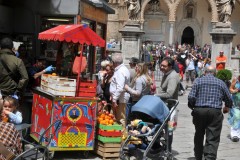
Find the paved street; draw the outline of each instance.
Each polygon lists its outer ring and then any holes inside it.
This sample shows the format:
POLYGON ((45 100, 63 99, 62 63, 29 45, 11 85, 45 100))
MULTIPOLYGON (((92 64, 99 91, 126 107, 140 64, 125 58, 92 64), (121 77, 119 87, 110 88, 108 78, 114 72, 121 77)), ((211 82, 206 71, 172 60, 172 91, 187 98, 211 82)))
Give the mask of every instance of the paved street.
MULTIPOLYGON (((193 159, 194 155, 193 150, 193 143, 194 131, 195 131, 194 127, 192 123, 191 111, 190 110, 187 106, 187 96, 190 90, 190 88, 186 91, 185 95, 179 97, 180 102, 178 106, 179 112, 178 123, 178 127, 176 131, 174 132, 173 145, 173 153, 176 160, 189 160, 193 159)), ((230 130, 226 120, 227 120, 227 115, 225 115, 225 119, 224 119, 220 145, 218 151, 218 159, 216 160, 238 160, 240 155, 240 142, 236 142, 234 143, 228 138, 229 130, 230 130)), ((55 157, 54 159, 63 160, 69 160, 84 159, 83 156, 82 152, 78 153, 79 152, 56 152, 55 157)), ((101 159, 101 158, 93 154, 90 154, 88 159, 101 159)))
MULTIPOLYGON (((190 110, 187 106, 187 96, 189 92, 189 88, 185 95, 179 97, 180 104, 178 105, 179 111, 178 127, 174 134, 173 149, 173 153, 176 159, 181 160, 190 160, 194 156, 193 147, 193 139, 195 130, 192 121, 190 110)), ((218 151, 218 160, 238 160, 240 155, 240 144, 239 142, 235 143, 231 141, 228 137, 229 131, 229 126, 227 123, 227 115, 224 115, 224 119, 221 137, 220 145, 218 151)))

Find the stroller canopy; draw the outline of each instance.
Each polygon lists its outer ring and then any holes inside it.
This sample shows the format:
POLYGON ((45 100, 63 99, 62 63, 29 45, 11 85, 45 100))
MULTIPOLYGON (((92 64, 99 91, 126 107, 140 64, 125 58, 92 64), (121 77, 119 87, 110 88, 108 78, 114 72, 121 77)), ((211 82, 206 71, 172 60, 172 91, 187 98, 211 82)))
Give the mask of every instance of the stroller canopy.
POLYGON ((141 112, 146 114, 150 116, 155 119, 158 119, 162 124, 163 122, 169 113, 169 110, 165 103, 158 97, 151 95, 145 95, 132 107, 131 112, 141 112))

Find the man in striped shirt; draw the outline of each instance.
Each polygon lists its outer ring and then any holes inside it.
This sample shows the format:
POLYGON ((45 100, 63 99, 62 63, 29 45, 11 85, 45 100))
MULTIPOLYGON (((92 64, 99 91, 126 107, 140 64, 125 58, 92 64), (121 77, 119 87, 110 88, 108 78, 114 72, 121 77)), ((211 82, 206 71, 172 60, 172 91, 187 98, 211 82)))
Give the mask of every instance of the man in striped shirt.
POLYGON ((209 66, 205 72, 205 76, 196 79, 188 97, 188 106, 192 109, 193 123, 195 126, 194 147, 194 151, 196 160, 202 160, 203 153, 206 160, 215 160, 217 157, 217 152, 220 140, 220 136, 222 128, 223 116, 221 109, 223 104, 222 101, 226 102, 225 103, 225 107, 223 107, 223 113, 227 113, 232 106, 232 102, 230 93, 225 83, 221 80, 215 77, 216 71, 215 67, 209 66), (205 133, 206 135, 206 139, 205 146, 203 146, 203 142, 205 133))

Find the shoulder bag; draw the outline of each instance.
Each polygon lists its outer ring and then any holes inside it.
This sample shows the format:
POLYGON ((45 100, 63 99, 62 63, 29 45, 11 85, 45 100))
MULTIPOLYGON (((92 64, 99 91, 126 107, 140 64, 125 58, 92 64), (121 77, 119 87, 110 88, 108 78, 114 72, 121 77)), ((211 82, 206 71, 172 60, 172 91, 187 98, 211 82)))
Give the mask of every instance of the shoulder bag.
POLYGON ((8 160, 12 160, 16 157, 15 154, 10 151, 4 146, 2 142, 0 142, 0 153, 8 160))

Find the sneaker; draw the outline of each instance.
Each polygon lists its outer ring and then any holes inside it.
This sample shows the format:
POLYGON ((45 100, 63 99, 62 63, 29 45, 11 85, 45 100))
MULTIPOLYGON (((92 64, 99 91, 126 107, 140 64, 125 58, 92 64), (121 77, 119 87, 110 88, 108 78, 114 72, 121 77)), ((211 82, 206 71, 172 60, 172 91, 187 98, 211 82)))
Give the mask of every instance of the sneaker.
POLYGON ((178 95, 181 96, 185 93, 184 92, 182 89, 181 91, 179 91, 178 95))
POLYGON ((181 90, 181 93, 182 95, 185 94, 185 90, 181 90))
POLYGON ((232 142, 238 142, 239 140, 240 139, 236 136, 235 136, 231 138, 232 142))

